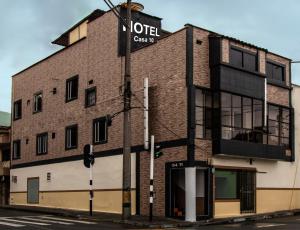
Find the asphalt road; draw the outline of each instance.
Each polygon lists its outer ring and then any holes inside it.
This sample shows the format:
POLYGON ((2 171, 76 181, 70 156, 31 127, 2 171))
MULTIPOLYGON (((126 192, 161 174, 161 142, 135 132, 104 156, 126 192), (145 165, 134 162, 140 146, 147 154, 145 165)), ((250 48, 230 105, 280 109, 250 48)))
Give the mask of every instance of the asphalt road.
MULTIPOLYGON (((18 229, 23 230, 93 230, 120 229, 137 229, 132 226, 102 222, 83 220, 57 216, 51 215, 47 215, 40 213, 36 213, 12 210, 0 209, 0 230, 13 230, 18 229)), ((219 225, 203 226, 195 228, 183 228, 189 230, 197 230, 195 229, 204 230, 250 230, 254 229, 263 230, 300 230, 300 216, 289 216, 291 217, 286 217, 259 221, 255 222, 248 222, 231 224, 223 225, 219 225)))

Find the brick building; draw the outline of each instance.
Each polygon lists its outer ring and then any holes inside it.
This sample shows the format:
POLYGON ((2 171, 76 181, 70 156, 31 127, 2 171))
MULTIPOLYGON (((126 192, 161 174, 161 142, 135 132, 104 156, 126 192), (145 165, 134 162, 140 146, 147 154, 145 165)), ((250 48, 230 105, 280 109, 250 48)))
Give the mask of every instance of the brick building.
POLYGON ((10 180, 9 176, 10 164, 10 130, 11 118, 10 113, 0 111, 0 205, 7 205, 9 201, 9 194, 10 180))
MULTIPOLYGON (((295 169, 294 130, 290 66, 291 60, 251 44, 188 24, 178 31, 171 33, 160 29, 160 19, 140 12, 135 12, 135 20, 151 22, 160 33, 159 39, 152 44, 133 46, 132 59, 132 89, 133 93, 131 114, 132 120, 132 214, 148 215, 149 187, 149 153, 143 148, 143 79, 148 76, 150 85, 150 133, 155 135, 156 143, 162 147, 164 155, 155 161, 154 186, 155 192, 154 215, 189 219, 232 216, 299 208, 298 200, 290 198, 297 194, 292 182, 295 169)), ((110 125, 106 116, 117 114, 122 110, 122 86, 124 71, 124 58, 122 54, 122 25, 111 11, 96 10, 64 33, 53 42, 64 47, 59 51, 18 73, 13 76, 12 169, 11 204, 34 205, 87 210, 89 195, 88 170, 83 166, 82 159, 83 146, 88 143, 94 143, 95 158, 95 210, 120 213, 122 194, 122 116, 115 116, 110 125)))

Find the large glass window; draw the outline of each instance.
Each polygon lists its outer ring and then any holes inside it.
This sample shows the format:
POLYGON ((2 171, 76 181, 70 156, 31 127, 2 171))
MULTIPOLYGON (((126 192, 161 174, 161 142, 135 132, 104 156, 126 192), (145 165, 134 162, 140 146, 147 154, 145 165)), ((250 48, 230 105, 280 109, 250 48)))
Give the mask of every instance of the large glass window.
POLYGON ((216 199, 238 199, 238 184, 237 171, 221 170, 216 170, 215 173, 216 193, 216 199))
POLYGON ((267 62, 267 78, 270 79, 274 80, 278 82, 282 82, 285 81, 284 72, 285 69, 284 66, 279 65, 269 62, 267 62))
POLYGON ((278 106, 273 105, 269 105, 268 108, 268 115, 269 113, 268 122, 268 144, 272 145, 276 145, 289 146, 290 120, 290 111, 289 109, 278 106))
POLYGON ((231 94, 222 92, 221 95, 221 107, 222 139, 235 140, 249 141, 259 143, 263 143, 263 102, 261 101, 246 97, 231 94))
POLYGON ((196 107, 196 134, 196 138, 205 138, 210 139, 212 135, 212 113, 213 105, 212 94, 210 91, 198 89, 196 91, 196 101, 195 99, 196 107))

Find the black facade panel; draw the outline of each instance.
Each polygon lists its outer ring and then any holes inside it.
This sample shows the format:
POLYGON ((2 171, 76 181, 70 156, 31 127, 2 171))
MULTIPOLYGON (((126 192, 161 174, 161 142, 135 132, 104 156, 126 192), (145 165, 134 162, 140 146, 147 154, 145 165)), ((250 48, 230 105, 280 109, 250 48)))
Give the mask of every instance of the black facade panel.
POLYGON ((221 38, 215 37, 210 37, 209 40, 209 63, 211 67, 220 63, 221 61, 221 38))
POLYGON ((281 146, 265 145, 266 144, 256 143, 247 142, 232 140, 225 140, 221 139, 219 140, 215 140, 213 145, 215 145, 214 151, 219 151, 213 153, 217 155, 219 154, 235 156, 251 158, 261 158, 279 160, 291 160, 286 156, 285 151, 286 148, 281 146))
POLYGON ((242 70, 238 70, 238 69, 223 65, 219 65, 220 71, 219 80, 220 82, 219 89, 222 90, 231 92, 246 96, 253 97, 260 99, 264 99, 264 78, 261 77, 242 70))

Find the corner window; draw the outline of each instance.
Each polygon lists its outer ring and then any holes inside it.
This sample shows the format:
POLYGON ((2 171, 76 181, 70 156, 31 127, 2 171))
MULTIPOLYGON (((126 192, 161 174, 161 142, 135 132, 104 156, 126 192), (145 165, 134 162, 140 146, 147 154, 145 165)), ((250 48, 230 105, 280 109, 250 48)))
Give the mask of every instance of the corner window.
POLYGON ((267 62, 267 78, 278 82, 284 82, 285 80, 285 76, 284 74, 285 70, 284 66, 279 65, 269 62, 267 62))
POLYGON ((13 141, 13 154, 12 158, 15 159, 20 159, 21 155, 21 140, 17 140, 13 141))
POLYGON ((92 106, 96 104, 96 87, 91 87, 93 88, 86 89, 85 94, 85 106, 88 107, 92 106))
POLYGON ((14 102, 14 106, 13 117, 14 120, 17 120, 22 118, 22 100, 17 100, 19 101, 14 102))
POLYGON ((268 120, 268 144, 273 145, 279 145, 289 147, 290 145, 290 141, 289 137, 290 131, 290 111, 289 109, 278 106, 273 105, 269 105, 268 108, 268 115, 269 113, 268 120))
POLYGON ((195 97, 196 97, 195 101, 196 105, 196 112, 195 116, 196 122, 196 138, 201 138, 210 139, 212 136, 212 117, 213 103, 212 94, 210 91, 206 90, 196 89, 196 93, 195 97))
POLYGON ((34 113, 41 112, 42 110, 42 94, 40 91, 38 94, 37 92, 34 96, 34 113))
POLYGON ((10 161, 10 149, 3 149, 2 152, 2 162, 9 161, 10 161))
POLYGON ((106 117, 100 117, 102 118, 95 119, 93 122, 93 143, 95 144, 99 144, 106 143, 107 141, 107 121, 106 117))
POLYGON ((66 127, 65 134, 65 148, 66 150, 73 149, 77 148, 78 140, 78 127, 77 125, 74 125, 66 127))
POLYGON ((43 154, 47 154, 48 150, 48 134, 46 133, 41 134, 37 135, 36 144, 36 154, 39 155, 43 154))
POLYGON ((74 76, 76 77, 73 77, 69 79, 67 79, 66 84, 66 102, 68 102, 74 100, 78 98, 78 76, 74 76))
POLYGON ((257 71, 258 69, 257 61, 258 62, 257 54, 249 52, 250 51, 243 50, 239 48, 235 47, 231 47, 230 52, 230 64, 237 67, 252 71, 257 71))

